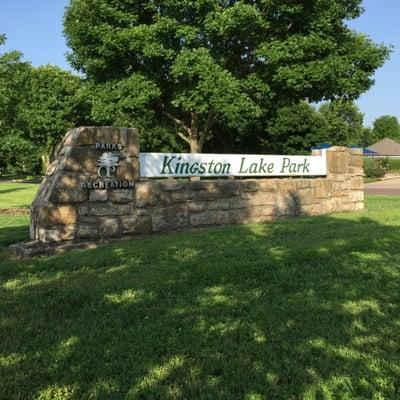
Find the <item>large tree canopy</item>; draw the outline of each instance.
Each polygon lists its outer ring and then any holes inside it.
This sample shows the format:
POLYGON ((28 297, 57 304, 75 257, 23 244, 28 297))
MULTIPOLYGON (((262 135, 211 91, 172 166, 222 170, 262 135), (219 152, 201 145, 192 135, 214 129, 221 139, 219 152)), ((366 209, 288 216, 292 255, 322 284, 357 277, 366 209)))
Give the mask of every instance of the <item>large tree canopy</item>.
MULTIPOLYGON (((81 78, 59 68, 51 65, 35 68, 28 62, 23 61, 21 52, 16 51, 0 53, 0 163, 5 167, 16 172, 40 172, 40 158, 47 155, 69 128, 87 123, 90 109, 83 90, 83 82, 81 78)), ((0 35, 0 45, 5 42, 5 37, 0 35)))
POLYGON ((388 48, 374 43, 367 37, 349 29, 344 21, 358 16, 362 13, 361 0, 254 0, 250 1, 206 0, 72 0, 65 14, 65 33, 71 50, 70 59, 73 66, 99 84, 113 81, 138 82, 143 90, 142 105, 164 115, 165 119, 170 121, 179 136, 190 145, 191 151, 201 151, 205 142, 215 133, 215 127, 233 130, 239 134, 257 121, 266 118, 275 110, 306 99, 313 102, 338 98, 354 99, 371 86, 374 71, 383 64, 389 53, 388 48))

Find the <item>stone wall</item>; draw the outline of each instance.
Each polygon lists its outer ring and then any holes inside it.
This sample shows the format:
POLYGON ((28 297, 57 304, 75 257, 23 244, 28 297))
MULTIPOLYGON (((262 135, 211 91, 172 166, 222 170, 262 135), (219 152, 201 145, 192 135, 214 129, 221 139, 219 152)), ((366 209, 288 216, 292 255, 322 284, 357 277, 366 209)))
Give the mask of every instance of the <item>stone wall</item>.
POLYGON ((105 127, 82 127, 68 132, 56 154, 56 158, 50 167, 31 208, 31 240, 43 242, 54 242, 72 240, 86 240, 170 231, 178 229, 211 225, 262 222, 290 216, 322 214, 341 211, 355 211, 363 209, 363 157, 360 151, 341 147, 334 147, 327 151, 327 176, 322 178, 230 179, 189 181, 179 180, 155 180, 139 181, 139 143, 137 129, 117 129, 105 127), (83 182, 99 180, 96 161, 104 151, 94 147, 98 143, 121 143, 120 160, 115 177, 105 181, 125 181, 134 182, 131 188, 108 190, 84 189, 83 182))

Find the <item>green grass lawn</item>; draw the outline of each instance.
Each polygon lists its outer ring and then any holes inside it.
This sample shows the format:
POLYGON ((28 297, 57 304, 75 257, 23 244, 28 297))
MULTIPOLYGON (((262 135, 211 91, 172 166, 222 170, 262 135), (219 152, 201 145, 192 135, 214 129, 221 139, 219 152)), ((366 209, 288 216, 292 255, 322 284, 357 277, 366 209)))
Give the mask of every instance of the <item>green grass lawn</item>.
POLYGON ((0 209, 11 208, 28 208, 32 201, 40 184, 36 183, 25 183, 6 181, 0 181, 0 209))
MULTIPOLYGON (((393 174, 397 174, 400 173, 400 159, 389 159, 389 173, 393 174)), ((364 158, 364 169, 366 168, 370 168, 374 166, 374 158, 364 158)))
POLYGON ((400 399, 400 197, 371 196, 367 198, 367 210, 361 213, 299 218, 276 223, 224 227, 141 239, 68 254, 20 261, 8 259, 6 248, 9 243, 28 239, 27 216, 0 216, 0 399, 252 399, 400 399))

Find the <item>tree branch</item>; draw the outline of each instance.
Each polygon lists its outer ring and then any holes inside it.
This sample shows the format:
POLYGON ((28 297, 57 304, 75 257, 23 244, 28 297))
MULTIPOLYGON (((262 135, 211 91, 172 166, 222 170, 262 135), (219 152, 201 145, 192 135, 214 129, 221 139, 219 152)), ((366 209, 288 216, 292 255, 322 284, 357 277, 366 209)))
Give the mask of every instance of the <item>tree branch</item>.
MULTIPOLYGON (((191 129, 181 120, 174 116, 166 110, 165 105, 161 103, 160 106, 164 115, 172 121, 176 123, 176 124, 180 126, 187 132, 189 137, 191 136, 191 129)), ((182 133, 178 133, 179 136, 182 137, 179 135, 183 135, 182 133)), ((186 142, 188 139, 189 138, 185 138, 186 142)))
POLYGON ((190 139, 183 134, 183 133, 178 130, 177 132, 176 132, 179 137, 185 141, 190 145, 191 144, 190 139))

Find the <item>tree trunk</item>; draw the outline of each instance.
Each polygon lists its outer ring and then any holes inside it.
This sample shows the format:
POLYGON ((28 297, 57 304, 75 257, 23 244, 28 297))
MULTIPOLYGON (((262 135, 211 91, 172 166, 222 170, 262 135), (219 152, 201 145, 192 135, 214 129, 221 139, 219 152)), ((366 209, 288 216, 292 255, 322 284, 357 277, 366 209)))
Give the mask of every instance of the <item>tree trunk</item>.
POLYGON ((198 140, 194 138, 193 137, 190 141, 190 151, 192 154, 195 153, 201 153, 202 151, 202 147, 198 140))

